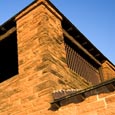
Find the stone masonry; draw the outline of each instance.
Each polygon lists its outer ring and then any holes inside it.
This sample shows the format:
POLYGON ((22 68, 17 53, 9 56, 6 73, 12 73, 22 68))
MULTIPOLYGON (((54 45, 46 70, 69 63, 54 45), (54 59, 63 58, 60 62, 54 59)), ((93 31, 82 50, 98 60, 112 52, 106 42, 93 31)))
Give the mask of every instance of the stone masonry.
MULTIPOLYGON (((56 11, 51 5, 48 0, 35 0, 32 4, 22 11, 15 17, 17 32, 18 57, 18 65, 19 73, 11 78, 1 83, 0 84, 0 115, 58 115, 77 115, 75 114, 84 115, 115 115, 115 92, 111 92, 103 94, 97 94, 89 97, 81 103, 75 104, 77 103, 72 103, 62 107, 55 111, 51 109, 50 110, 51 104, 49 103, 53 101, 52 93, 54 90, 67 89, 71 88, 76 89, 84 89, 92 85, 83 78, 69 69, 66 63, 66 55, 64 43, 64 40, 62 24, 63 16, 56 11)), ((106 62, 106 64, 103 64, 103 75, 106 81, 108 77, 104 75, 108 73, 107 72, 113 76, 115 75, 115 70, 114 72, 115 67, 112 65, 111 69, 104 69, 109 62, 106 62)))

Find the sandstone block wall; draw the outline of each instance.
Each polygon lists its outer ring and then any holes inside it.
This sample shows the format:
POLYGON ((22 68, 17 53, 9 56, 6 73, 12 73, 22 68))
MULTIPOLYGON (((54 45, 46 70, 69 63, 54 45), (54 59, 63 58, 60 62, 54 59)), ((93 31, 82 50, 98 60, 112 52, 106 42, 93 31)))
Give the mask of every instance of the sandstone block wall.
POLYGON ((5 81, 0 84, 0 115, 43 115, 47 114, 52 115, 54 114, 54 112, 49 110, 50 106, 50 102, 52 101, 52 93, 54 90, 61 89, 75 88, 87 87, 89 84, 86 82, 82 83, 83 79, 78 77, 77 75, 69 70, 66 63, 66 57, 64 45, 62 28, 61 23, 62 17, 45 1, 47 0, 39 0, 21 12, 16 18, 17 33, 18 55, 18 64, 19 74, 5 81), (75 83, 78 82, 78 84, 75 83))
POLYGON ((109 80, 107 79, 115 78, 115 68, 110 62, 106 61, 102 64, 102 72, 104 80, 109 80))
MULTIPOLYGON (((63 33, 61 24, 62 18, 48 3, 46 0, 39 0, 21 12, 16 18, 17 30, 17 34, 18 54, 19 74, 5 81, 0 84, 0 115, 57 115, 75 115, 73 114, 88 115, 94 113, 94 115, 100 115, 100 113, 104 111, 108 113, 108 108, 110 109, 109 112, 114 113, 113 109, 115 104, 112 100, 115 98, 115 94, 113 92, 107 96, 96 95, 89 98, 83 102, 78 104, 71 104, 64 106, 58 110, 54 111, 50 109, 50 103, 53 99, 52 98, 52 91, 59 89, 78 88, 78 89, 82 88, 84 89, 90 85, 82 78, 70 70, 68 68, 66 62, 66 56, 64 42, 63 33), (98 107, 95 105, 99 105, 98 107)), ((111 114, 103 114, 106 115, 113 115, 111 114)))
MULTIPOLYGON (((114 111, 115 105, 115 91, 113 92, 103 93, 99 93, 88 97, 83 101, 79 103, 77 101, 76 103, 77 97, 71 98, 70 100, 68 99, 67 101, 66 99, 66 103, 70 103, 66 105, 59 108, 56 112, 57 114, 55 115, 114 115, 115 113, 115 109, 114 111), (71 103, 68 102, 71 101, 71 103)), ((62 102, 62 106, 64 102, 65 103, 63 100, 62 102)), ((106 90, 106 88, 103 89, 106 90)), ((102 88, 101 91, 103 90, 102 88)))

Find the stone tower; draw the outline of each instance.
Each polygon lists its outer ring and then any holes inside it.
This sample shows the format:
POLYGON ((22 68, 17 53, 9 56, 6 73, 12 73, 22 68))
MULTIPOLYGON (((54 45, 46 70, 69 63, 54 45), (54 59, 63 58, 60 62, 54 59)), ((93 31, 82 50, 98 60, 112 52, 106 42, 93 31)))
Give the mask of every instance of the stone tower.
MULTIPOLYGON (((2 65, 0 69, 1 73, 0 86, 0 115, 53 115, 73 115, 77 113, 76 110, 77 106, 75 105, 65 107, 56 111, 51 110, 51 102, 54 100, 51 92, 56 91, 72 89, 83 90, 93 86, 93 85, 111 79, 115 74, 115 68, 113 64, 105 57, 99 52, 95 48, 90 42, 89 44, 87 40, 71 23, 67 18, 56 9, 50 1, 46 0, 36 0, 20 12, 5 23, 0 27, 0 52, 2 55, 0 59, 0 65, 2 65), (92 81, 86 77, 82 77, 83 73, 86 73, 91 70, 92 67, 92 71, 88 73, 95 72, 98 77, 96 83, 94 80, 92 81), (83 65, 80 60, 81 65, 74 66, 75 58, 75 54, 78 59, 84 61, 83 65), (80 55, 76 54, 76 50, 72 50, 74 44, 80 55), (87 72, 85 72, 84 63, 86 67, 89 67, 87 72), (89 49, 87 49, 87 44, 92 47, 89 49), (79 66, 79 70, 75 69, 79 66), (95 56, 92 54, 95 53, 95 56), (79 40, 79 36, 81 37, 79 40), (69 42, 71 45, 69 46, 69 42)), ((100 103, 99 107, 105 108, 106 103, 100 99, 97 99, 97 93, 96 96, 90 97, 92 100, 98 102, 94 104, 100 103)), ((92 108, 88 110, 94 111, 97 108, 92 108)), ((80 106, 82 109, 82 103, 80 106)), ((79 114, 83 113, 79 111, 79 114)), ((97 115, 96 111, 94 115, 97 115)), ((87 74, 90 75, 95 75, 93 74, 87 74)))

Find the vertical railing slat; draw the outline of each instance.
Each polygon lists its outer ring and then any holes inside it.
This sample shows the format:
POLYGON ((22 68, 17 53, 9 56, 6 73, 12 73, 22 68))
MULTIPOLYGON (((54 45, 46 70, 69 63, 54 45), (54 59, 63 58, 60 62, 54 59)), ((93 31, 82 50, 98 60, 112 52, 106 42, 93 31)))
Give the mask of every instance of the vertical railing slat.
POLYGON ((100 80, 98 79, 100 78, 99 75, 100 77, 99 73, 98 69, 97 69, 94 67, 88 62, 80 55, 79 54, 76 50, 75 52, 75 49, 74 49, 69 45, 70 44, 65 41, 65 46, 66 54, 67 64, 69 68, 78 74, 83 77, 88 81, 94 84, 95 84, 99 83, 100 80))

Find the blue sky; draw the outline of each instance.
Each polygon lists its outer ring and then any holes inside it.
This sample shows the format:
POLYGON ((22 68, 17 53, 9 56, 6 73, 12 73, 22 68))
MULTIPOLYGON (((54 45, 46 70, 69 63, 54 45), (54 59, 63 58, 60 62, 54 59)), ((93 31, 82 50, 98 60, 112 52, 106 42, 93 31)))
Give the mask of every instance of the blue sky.
MULTIPOLYGON (((115 0, 49 0, 71 21, 89 40, 110 60, 113 64, 115 64, 115 23, 115 0)), ((33 1, 35 0, 0 0, 0 24, 4 23, 6 21, 13 16, 22 9, 33 1)))

